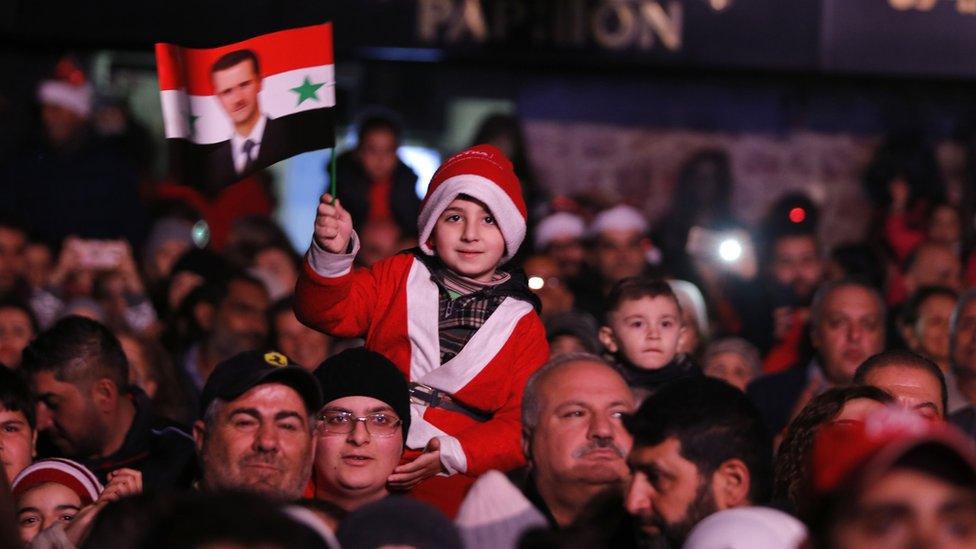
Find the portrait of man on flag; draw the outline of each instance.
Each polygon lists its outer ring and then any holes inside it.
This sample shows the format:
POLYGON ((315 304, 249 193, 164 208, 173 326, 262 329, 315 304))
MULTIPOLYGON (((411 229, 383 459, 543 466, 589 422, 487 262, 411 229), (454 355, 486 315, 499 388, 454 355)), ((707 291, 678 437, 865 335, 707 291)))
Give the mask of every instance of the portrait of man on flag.
POLYGON ((208 193, 213 193, 246 176, 299 153, 333 146, 335 99, 331 23, 266 34, 230 45, 207 49, 196 49, 158 43, 156 50, 165 128, 178 178, 208 193))
POLYGON ((211 67, 211 77, 215 94, 233 126, 234 130, 229 139, 218 150, 214 157, 219 164, 214 166, 215 171, 232 167, 236 175, 252 172, 255 164, 269 164, 261 161, 270 157, 281 140, 275 136, 276 121, 262 111, 258 93, 261 89, 260 64, 257 56, 251 49, 231 51, 219 58, 211 67))

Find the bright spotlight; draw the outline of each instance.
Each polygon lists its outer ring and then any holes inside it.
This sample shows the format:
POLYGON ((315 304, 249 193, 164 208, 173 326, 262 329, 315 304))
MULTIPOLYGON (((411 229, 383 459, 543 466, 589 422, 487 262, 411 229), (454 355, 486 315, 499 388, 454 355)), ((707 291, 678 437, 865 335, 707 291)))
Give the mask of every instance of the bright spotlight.
POLYGON ((726 262, 733 262, 737 260, 741 257, 743 249, 739 241, 733 238, 727 238, 720 243, 718 252, 721 259, 726 262))
POLYGON ((528 278, 528 285, 531 290, 539 290, 543 288, 544 284, 544 278, 537 276, 532 276, 528 278))

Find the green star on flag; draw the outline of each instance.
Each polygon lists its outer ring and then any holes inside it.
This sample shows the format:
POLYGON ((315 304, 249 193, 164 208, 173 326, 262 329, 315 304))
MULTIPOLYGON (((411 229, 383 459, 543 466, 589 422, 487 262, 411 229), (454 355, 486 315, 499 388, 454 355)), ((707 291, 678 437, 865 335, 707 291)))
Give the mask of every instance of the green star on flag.
POLYGON ((298 94, 298 102, 296 106, 302 104, 305 100, 312 99, 316 101, 320 101, 316 93, 325 83, 320 83, 316 84, 311 82, 308 76, 305 75, 303 83, 299 86, 291 89, 291 91, 298 94))
POLYGON ((192 111, 187 111, 187 118, 189 126, 189 130, 191 134, 195 132, 195 123, 200 117, 193 114, 192 111))

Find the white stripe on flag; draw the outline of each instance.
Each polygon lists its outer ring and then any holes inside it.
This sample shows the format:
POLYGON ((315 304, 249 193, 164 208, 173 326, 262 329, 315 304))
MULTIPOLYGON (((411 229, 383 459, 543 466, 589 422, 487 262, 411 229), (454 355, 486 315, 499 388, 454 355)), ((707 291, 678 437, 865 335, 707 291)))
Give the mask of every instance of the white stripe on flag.
MULTIPOLYGON (((263 79, 259 100, 262 111, 272 118, 276 118, 314 109, 331 107, 335 105, 334 65, 325 65, 305 68, 279 73, 263 79), (299 103, 299 92, 294 90, 304 85, 306 77, 312 85, 322 84, 315 92, 316 99, 307 98, 299 103)), ((222 142, 229 139, 233 131, 231 122, 215 96, 188 96, 185 89, 173 90, 164 90, 160 93, 166 138, 187 138, 198 144, 209 144, 222 142), (193 125, 195 133, 191 136, 190 109, 195 117, 193 125)))

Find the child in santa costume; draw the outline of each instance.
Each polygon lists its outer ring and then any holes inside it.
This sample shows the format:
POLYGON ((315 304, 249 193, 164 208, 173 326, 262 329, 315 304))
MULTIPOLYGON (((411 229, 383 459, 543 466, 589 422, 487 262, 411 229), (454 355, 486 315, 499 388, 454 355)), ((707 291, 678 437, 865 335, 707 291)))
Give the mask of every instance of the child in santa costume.
POLYGON ((449 158, 433 176, 422 204, 418 224, 420 247, 384 260, 367 269, 351 270, 359 244, 349 213, 326 193, 318 207, 313 239, 296 290, 296 314, 305 324, 339 338, 363 337, 367 348, 385 355, 401 369, 411 383, 411 427, 406 443, 405 460, 388 479, 392 488, 405 490, 453 515, 474 478, 491 469, 506 471, 522 465, 520 409, 523 389, 529 376, 548 359, 548 347, 536 300, 521 275, 498 270, 516 253, 525 236, 527 215, 519 181, 509 161, 497 147, 481 144, 449 158))

